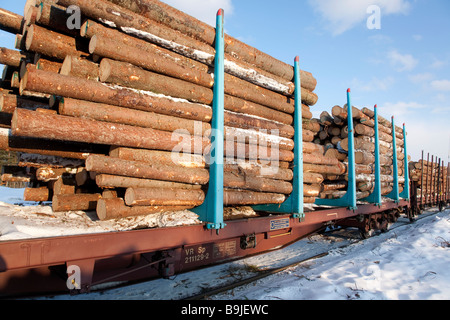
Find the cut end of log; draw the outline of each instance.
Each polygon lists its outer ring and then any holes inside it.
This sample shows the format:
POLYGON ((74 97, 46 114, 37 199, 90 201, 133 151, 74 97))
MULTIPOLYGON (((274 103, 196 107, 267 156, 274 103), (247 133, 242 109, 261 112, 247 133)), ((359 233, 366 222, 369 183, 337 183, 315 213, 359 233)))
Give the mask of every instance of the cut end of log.
POLYGON ((70 75, 70 71, 72 68, 72 60, 71 56, 67 56, 64 60, 60 70, 60 74, 65 75, 70 75))
POLYGON ((89 43, 89 50, 90 54, 94 54, 96 46, 97 46, 97 35, 94 35, 91 39, 89 43))
POLYGON ((102 59, 99 69, 99 78, 101 82, 106 82, 109 78, 111 75, 111 71, 112 67, 108 60, 109 59, 102 59))
POLYGON ((30 50, 33 41, 34 29, 34 25, 32 25, 28 27, 27 32, 25 43, 25 46, 26 50, 30 50))

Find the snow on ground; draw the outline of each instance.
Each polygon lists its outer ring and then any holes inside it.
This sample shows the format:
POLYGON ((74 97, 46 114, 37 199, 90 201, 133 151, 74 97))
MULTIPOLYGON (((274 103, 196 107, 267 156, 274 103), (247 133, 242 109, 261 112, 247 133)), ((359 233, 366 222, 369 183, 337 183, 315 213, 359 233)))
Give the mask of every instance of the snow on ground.
MULTIPOLYGON (((312 236, 283 249, 257 256, 176 276, 170 279, 161 279, 84 295, 73 296, 65 295, 42 298, 52 300, 179 300, 200 293, 204 290, 231 283, 237 279, 255 275, 254 270, 284 266, 331 249, 329 256, 306 262, 251 284, 237 288, 226 293, 208 297, 212 300, 396 300, 450 300, 450 209, 439 213, 432 209, 412 224, 405 218, 401 218, 390 232, 377 235, 369 239, 358 242, 351 238, 343 239, 339 233, 335 236, 312 236)), ((101 224, 87 214, 72 212, 55 214, 48 205, 38 206, 21 201, 23 190, 6 189, 0 188, 0 241, 40 235, 35 229, 42 229, 55 234, 68 234, 84 230, 87 225, 92 232, 114 230, 119 227, 113 223, 109 225, 101 224), (51 220, 66 221, 64 229, 56 222, 53 231, 51 220), (41 227, 33 229, 33 225, 41 227)))
POLYGON ((277 275, 261 280, 256 283, 236 289, 230 292, 212 297, 210 299, 287 300, 346 300, 350 299, 373 300, 446 300, 450 299, 450 211, 446 211, 403 226, 391 231, 351 245, 342 249, 335 249, 326 257, 302 264, 277 275))

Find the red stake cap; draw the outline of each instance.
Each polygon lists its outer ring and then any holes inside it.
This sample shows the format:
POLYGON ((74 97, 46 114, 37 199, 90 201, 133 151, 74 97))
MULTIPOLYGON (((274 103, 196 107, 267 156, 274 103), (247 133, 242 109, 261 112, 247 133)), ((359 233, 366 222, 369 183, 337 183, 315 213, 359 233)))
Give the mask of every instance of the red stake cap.
POLYGON ((224 14, 224 10, 223 9, 219 9, 218 13, 217 14, 218 16, 222 16, 224 14))
POLYGON ((350 88, 348 88, 347 92, 349 92, 347 93, 351 92, 350 88))
POLYGON ((295 58, 295 62, 299 62, 299 56, 296 56, 295 58))

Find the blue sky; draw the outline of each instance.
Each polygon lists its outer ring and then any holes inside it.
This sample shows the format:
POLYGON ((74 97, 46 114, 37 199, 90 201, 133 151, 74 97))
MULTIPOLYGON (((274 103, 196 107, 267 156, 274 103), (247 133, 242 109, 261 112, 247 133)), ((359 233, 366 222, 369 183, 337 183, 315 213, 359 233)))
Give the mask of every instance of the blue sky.
MULTIPOLYGON (((394 114, 397 126, 406 123, 408 135, 408 152, 414 161, 420 159, 422 150, 449 162, 450 143, 450 0, 308 0, 302 1, 274 0, 164 0, 169 4, 213 25, 215 14, 219 8, 225 9, 225 28, 227 33, 283 61, 292 64, 295 56, 299 54, 302 69, 311 72, 319 82, 315 91, 319 97, 318 103, 311 108, 316 117, 324 110, 330 111, 333 106, 346 104, 346 88, 352 88, 352 103, 358 107, 371 107, 378 104, 380 114, 387 118, 394 114), (380 9, 381 29, 369 29, 366 24, 373 12, 366 9, 374 4, 380 9)), ((23 14, 25 0, 6 1, 2 0, 0 6, 16 13, 23 14)), ((0 31, 0 46, 12 48, 14 41, 13 36, 0 31)))

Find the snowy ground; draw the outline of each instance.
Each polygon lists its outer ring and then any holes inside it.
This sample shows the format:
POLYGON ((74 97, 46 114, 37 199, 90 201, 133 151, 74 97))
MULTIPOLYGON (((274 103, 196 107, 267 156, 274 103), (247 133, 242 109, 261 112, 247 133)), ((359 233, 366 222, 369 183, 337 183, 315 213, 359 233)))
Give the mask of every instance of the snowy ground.
MULTIPOLYGON (((171 279, 162 279, 84 295, 75 296, 65 295, 40 298, 44 300, 179 300, 200 293, 204 290, 231 283, 236 280, 254 275, 256 268, 260 270, 282 266, 331 250, 328 256, 306 262, 280 273, 225 293, 210 297, 211 300, 392 300, 450 300, 450 214, 450 209, 440 213, 433 211, 428 212, 419 220, 411 225, 406 218, 401 218, 390 232, 378 235, 363 241, 356 241, 356 232, 348 238, 342 238, 342 233, 326 236, 316 235, 298 242, 284 249, 266 254, 177 276, 171 279)), ((53 213, 45 206, 31 206, 25 203, 21 206, 13 205, 21 201, 21 190, 7 192, 0 192, 0 233, 0 239, 7 237, 13 238, 30 234, 34 234, 32 230, 20 229, 19 224, 29 225, 29 219, 42 219, 43 223, 52 219, 53 213), (15 214, 12 224, 9 216, 15 214)), ((72 218, 86 219, 83 215, 71 212, 72 218)))

